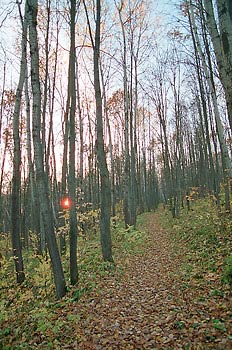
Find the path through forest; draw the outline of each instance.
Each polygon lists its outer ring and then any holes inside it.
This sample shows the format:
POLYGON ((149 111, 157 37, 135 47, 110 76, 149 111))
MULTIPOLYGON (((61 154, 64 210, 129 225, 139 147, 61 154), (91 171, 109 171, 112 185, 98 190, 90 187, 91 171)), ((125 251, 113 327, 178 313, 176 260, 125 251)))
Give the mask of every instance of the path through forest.
POLYGON ((231 340, 227 337, 223 337, 223 332, 212 325, 212 320, 217 319, 223 308, 223 303, 219 303, 217 298, 212 298, 206 302, 202 295, 207 292, 202 286, 198 289, 197 282, 190 287, 185 285, 181 270, 182 259, 185 254, 185 247, 176 252, 167 232, 158 226, 155 214, 147 214, 146 230, 149 234, 149 241, 144 254, 125 259, 126 268, 121 279, 110 276, 102 280, 102 287, 97 296, 93 292, 93 297, 88 304, 84 298, 76 308, 82 316, 75 330, 78 338, 73 345, 75 349, 105 349, 110 350, 119 349, 145 349, 196 349, 200 350, 215 349, 231 349, 231 340))

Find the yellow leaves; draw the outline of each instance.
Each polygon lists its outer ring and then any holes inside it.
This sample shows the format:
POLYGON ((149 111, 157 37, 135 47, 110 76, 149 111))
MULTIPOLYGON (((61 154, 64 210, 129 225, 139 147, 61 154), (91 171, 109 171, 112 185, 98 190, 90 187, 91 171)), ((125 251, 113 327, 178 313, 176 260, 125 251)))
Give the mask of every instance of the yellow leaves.
POLYGON ((38 307, 40 308, 36 307, 34 309, 30 310, 29 315, 30 316, 32 316, 34 320, 35 319, 43 318, 46 314, 47 316, 47 308, 42 306, 38 307))
POLYGON ((20 299, 21 302, 26 302, 30 301, 34 299, 34 295, 31 289, 26 290, 24 293, 21 294, 20 299))
POLYGON ((59 214, 59 218, 61 218, 65 219, 65 221, 69 220, 69 210, 64 210, 61 212, 59 212, 60 216, 59 214))
POLYGON ((127 256, 127 258, 125 258, 124 263, 125 265, 129 265, 130 264, 130 260, 127 256))
MULTIPOLYGON (((22 340, 33 350, 40 344, 44 349, 79 349, 83 350, 154 349, 158 348, 177 349, 187 348, 188 343, 195 349, 215 348, 219 344, 219 348, 230 349, 228 334, 231 320, 229 290, 227 286, 221 285, 220 272, 224 266, 221 255, 228 243, 229 238, 224 242, 224 233, 217 231, 217 241, 211 233, 212 226, 199 236, 196 231, 203 226, 206 219, 210 224, 210 215, 204 215, 201 205, 191 216, 187 216, 176 221, 174 227, 170 226, 171 235, 166 230, 158 227, 156 214, 152 213, 143 216, 144 222, 142 229, 146 232, 130 229, 126 231, 119 224, 113 232, 113 238, 116 254, 117 267, 102 262, 100 254, 99 241, 95 239, 85 241, 80 239, 79 253, 80 283, 79 287, 72 287, 64 300, 54 303, 49 300, 50 286, 45 274, 49 272, 50 262, 42 259, 39 266, 37 257, 33 260, 37 263, 33 271, 37 271, 40 277, 33 280, 31 289, 17 290, 17 297, 9 308, 12 312, 4 312, 5 304, 0 304, 0 315, 6 327, 18 329, 18 334, 25 334, 19 339, 16 335, 10 348, 17 347, 22 340), (142 249, 138 255, 137 246, 145 242, 142 249), (46 301, 42 294, 47 292, 46 301), (178 239, 182 233, 184 239, 178 239), (44 277, 41 268, 45 273, 44 277)), ((8 341, 11 335, 6 335, 8 341)))
POLYGON ((176 231, 180 230, 181 228, 181 226, 175 225, 173 225, 173 229, 176 231))
POLYGON ((208 281, 212 281, 217 280, 217 275, 214 273, 210 272, 206 274, 205 277, 208 281))
POLYGON ((4 302, 0 302, 0 323, 3 322, 3 323, 7 321, 8 321, 8 314, 5 307, 5 303, 4 302))

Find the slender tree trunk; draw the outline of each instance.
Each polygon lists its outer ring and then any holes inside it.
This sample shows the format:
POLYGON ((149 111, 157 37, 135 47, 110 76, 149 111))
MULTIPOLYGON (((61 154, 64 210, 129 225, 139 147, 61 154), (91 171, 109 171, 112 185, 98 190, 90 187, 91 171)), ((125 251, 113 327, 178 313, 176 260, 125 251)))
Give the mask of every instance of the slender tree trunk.
POLYGON ((83 188, 84 169, 84 136, 83 132, 84 132, 82 116, 82 112, 80 94, 79 78, 78 73, 78 62, 76 62, 76 86, 77 102, 77 106, 79 121, 79 127, 80 147, 80 155, 79 159, 80 159, 79 179, 79 185, 82 192, 83 190, 82 186, 83 188))
POLYGON ((103 97, 105 114, 107 130, 108 131, 109 143, 110 158, 111 172, 110 182, 111 186, 111 214, 114 219, 116 215, 116 210, 115 191, 115 173, 114 166, 113 149, 112 136, 111 129, 108 112, 107 108, 106 93, 105 88, 103 70, 101 66, 101 76, 103 93, 103 97))
POLYGON ((231 0, 217 0, 216 3, 217 9, 219 30, 218 31, 217 21, 215 17, 213 1, 211 0, 204 0, 204 5, 206 13, 207 25, 209 30, 215 53, 219 71, 221 81, 224 88, 230 126, 232 132, 232 83, 231 85, 232 77, 232 68, 231 70, 232 62, 232 17, 231 0))
POLYGON ((1 146, 2 136, 2 123, 3 115, 4 95, 5 91, 6 75, 6 63, 4 62, 3 70, 3 74, 2 89, 1 99, 0 112, 0 144, 1 146))
POLYGON ((97 129, 97 136, 96 143, 98 164, 100 172, 101 196, 101 214, 100 223, 101 243, 103 259, 107 261, 113 262, 112 253, 112 249, 110 227, 110 214, 111 200, 110 187, 109 174, 106 161, 106 156, 104 147, 103 126, 103 116, 102 101, 100 81, 100 38, 101 2, 100 0, 96 0, 96 25, 94 47, 94 83, 95 95, 96 107, 97 129))
MULTIPOLYGON (((64 113, 63 130, 63 150, 62 165, 61 186, 61 197, 63 197, 67 195, 67 185, 68 163, 68 151, 69 129, 69 118, 68 120, 70 105, 70 79, 68 79, 67 99, 64 113)), ((65 253, 66 249, 66 242, 65 231, 60 233, 60 248, 61 254, 65 253)), ((65 226, 65 222, 64 218, 59 219, 61 220, 60 224, 61 226, 65 226)), ((69 66, 68 73, 70 76, 70 63, 69 61, 69 66)))
POLYGON ((54 229, 52 217, 52 212, 49 197, 48 181, 44 167, 42 142, 40 133, 41 129, 41 97, 39 75, 39 58, 37 32, 37 24, 38 0, 27 0, 29 12, 29 38, 31 62, 31 80, 33 99, 33 132, 34 154, 36 170, 36 178, 39 196, 41 213, 45 231, 48 248, 51 260, 56 290, 57 299, 64 296, 66 292, 66 285, 62 266, 57 244, 54 229))
POLYGON ((124 207, 124 215, 125 227, 129 227, 131 224, 131 218, 130 201, 131 197, 130 190, 131 189, 130 182, 131 173, 130 172, 130 157, 129 134, 129 120, 130 102, 130 98, 128 89, 127 58, 127 51, 126 36, 124 24, 122 17, 123 2, 121 2, 121 6, 117 8, 122 32, 123 46, 123 72, 124 106, 124 133, 125 151, 124 174, 124 199, 123 203, 124 207))
POLYGON ((20 235, 20 220, 21 216, 20 209, 20 198, 21 176, 21 161, 20 138, 19 134, 20 124, 20 113, 22 93, 25 79, 27 62, 26 59, 27 32, 28 26, 28 8, 26 2, 25 6, 25 10, 24 19, 22 19, 22 33, 21 56, 21 61, 19 82, 17 87, 15 105, 13 117, 13 132, 14 146, 13 167, 12 190, 11 220, 12 222, 12 243, 14 262, 15 260, 16 278, 18 283, 22 283, 25 278, 23 263, 22 251, 20 235))
POLYGON ((26 142, 27 148, 27 155, 29 175, 29 191, 30 201, 31 215, 32 219, 30 224, 33 231, 38 235, 39 239, 38 252, 42 253, 41 249, 40 234, 40 212, 38 196, 38 192, 35 183, 35 173, 34 166, 32 158, 31 133, 31 120, 30 103, 28 83, 28 70, 26 66, 26 72, 24 88, 26 104, 26 132, 27 138, 26 142))
MULTIPOLYGON (((192 22, 193 31, 195 35, 196 39, 196 44, 197 50, 201 58, 204 71, 212 100, 214 111, 217 132, 221 150, 222 163, 224 174, 225 184, 227 184, 227 178, 232 179, 232 164, 229 155, 228 149, 225 141, 224 132, 220 116, 217 100, 215 85, 212 70, 212 66, 210 54, 209 47, 206 37, 205 38, 205 43, 207 55, 207 63, 205 57, 205 56, 200 45, 200 40, 199 40, 194 18, 194 15, 192 10, 192 6, 190 6, 190 15, 191 15, 190 19, 192 22)), ((229 191, 226 185, 226 208, 229 212, 230 208, 229 191)))
MULTIPOLYGON (((2 138, 2 123, 3 115, 4 97, 5 90, 6 74, 6 64, 4 61, 3 72, 2 91, 1 97, 0 114, 0 144, 1 146, 2 138)), ((6 147, 4 147, 3 156, 1 156, 1 160, 2 164, 0 171, 0 230, 4 229, 1 227, 3 215, 2 204, 3 200, 2 195, 3 174, 4 174, 4 165, 5 161, 4 161, 6 149, 6 147)))
POLYGON ((78 282, 77 254, 77 228, 76 205, 76 188, 75 165, 76 160, 75 157, 75 138, 76 134, 75 129, 76 98, 75 81, 75 64, 76 60, 75 47, 75 27, 76 5, 76 0, 70 0, 71 4, 70 15, 71 18, 70 25, 71 42, 70 47, 70 74, 69 79, 70 93, 71 103, 70 107, 69 138, 69 173, 68 180, 69 196, 71 200, 70 217, 70 227, 69 231, 70 241, 70 276, 71 284, 74 285, 78 282))
POLYGON ((135 124, 134 122, 136 117, 136 113, 134 108, 133 99, 134 94, 133 77, 133 39, 131 39, 131 43, 130 52, 131 56, 130 69, 130 103, 129 124, 130 146, 130 182, 129 184, 130 188, 129 195, 130 201, 129 199, 130 206, 129 204, 130 216, 130 225, 135 227, 136 225, 136 170, 136 162, 135 149, 136 145, 135 140, 135 136, 134 132, 136 133, 135 129, 135 124))
MULTIPOLYGON (((42 106, 42 126, 41 130, 42 136, 42 143, 44 158, 46 160, 46 131, 46 115, 48 96, 49 92, 48 91, 49 68, 49 41, 50 21, 50 16, 51 0, 46 0, 46 11, 47 15, 46 22, 46 26, 45 47, 45 63, 44 84, 44 90, 42 106)), ((45 165, 48 171, 49 166, 45 161, 45 165)))

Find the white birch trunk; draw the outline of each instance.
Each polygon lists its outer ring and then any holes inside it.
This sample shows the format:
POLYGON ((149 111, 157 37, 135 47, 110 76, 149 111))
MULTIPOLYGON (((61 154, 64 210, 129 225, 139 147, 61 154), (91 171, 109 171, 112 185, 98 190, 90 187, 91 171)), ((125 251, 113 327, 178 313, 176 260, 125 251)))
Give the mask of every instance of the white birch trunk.
POLYGON ((216 93, 209 70, 206 63, 205 56, 202 50, 199 37, 198 34, 193 11, 192 6, 190 6, 190 13, 193 31, 195 36, 196 44, 199 55, 200 55, 204 71, 210 92, 212 100, 214 110, 215 120, 217 128, 218 136, 220 144, 223 161, 225 167, 224 172, 225 170, 231 179, 232 179, 232 166, 229 154, 224 135, 224 131, 220 116, 217 99, 216 93))
POLYGON ((217 0, 217 8, 218 14, 219 26, 217 26, 213 6, 212 0, 204 0, 204 5, 206 13, 207 24, 213 45, 216 57, 221 81, 224 88, 230 126, 232 132, 232 83, 231 85, 232 77, 232 17, 231 0, 217 0))

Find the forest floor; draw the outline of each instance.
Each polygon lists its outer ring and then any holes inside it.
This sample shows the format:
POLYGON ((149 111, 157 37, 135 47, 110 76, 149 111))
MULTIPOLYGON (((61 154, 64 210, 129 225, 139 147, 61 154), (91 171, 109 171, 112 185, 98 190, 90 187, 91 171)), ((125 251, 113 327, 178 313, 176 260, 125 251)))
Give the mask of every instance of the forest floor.
MULTIPOLYGON (((139 230, 144 231, 146 238, 141 246, 131 254, 124 253, 123 248, 120 252, 120 260, 116 270, 106 273, 98 274, 96 285, 93 289, 83 288, 82 296, 76 294, 76 298, 68 298, 52 303, 42 301, 37 308, 28 290, 23 297, 23 304, 16 300, 7 305, 7 316, 5 315, 5 327, 1 334, 5 339, 0 348, 6 350, 31 349, 110 350, 145 350, 152 349, 173 350, 177 349, 188 350, 205 350, 209 349, 220 350, 232 350, 232 324, 231 291, 227 284, 221 284, 221 270, 223 263, 221 258, 214 260, 215 269, 208 269, 208 265, 202 265, 199 256, 189 250, 188 242, 190 238, 181 239, 173 235, 172 230, 167 230, 161 227, 159 214, 151 213, 144 215, 139 230)), ((217 246, 218 256, 222 253, 217 246)), ((133 240, 136 246, 136 234, 133 240)), ((177 230, 177 226, 172 229, 177 230)))
POLYGON ((84 315, 76 329, 76 334, 80 334, 80 342, 76 341, 76 348, 81 350, 88 349, 126 350, 133 349, 139 350, 153 349, 172 350, 176 349, 219 350, 232 349, 232 321, 231 296, 230 292, 224 294, 219 292, 211 283, 214 278, 213 273, 201 282, 198 275, 187 283, 185 270, 183 266, 184 255, 188 254, 184 245, 178 247, 170 238, 170 234, 158 225, 156 214, 152 213, 146 215, 146 221, 145 228, 148 235, 148 239, 145 250, 142 255, 131 256, 125 262, 126 272, 119 281, 111 277, 102 281, 102 285, 98 296, 94 295, 90 303, 87 303, 83 300, 78 311, 84 315))

